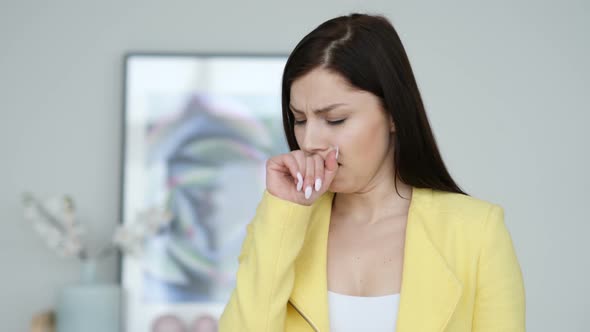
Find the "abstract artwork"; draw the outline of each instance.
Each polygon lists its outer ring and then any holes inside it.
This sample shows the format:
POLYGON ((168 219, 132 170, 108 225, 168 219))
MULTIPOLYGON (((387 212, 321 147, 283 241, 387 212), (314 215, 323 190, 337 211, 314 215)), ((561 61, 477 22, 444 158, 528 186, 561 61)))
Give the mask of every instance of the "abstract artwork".
POLYGON ((126 294, 125 330, 129 332, 160 331, 214 331, 219 317, 235 283, 238 256, 246 229, 264 189, 266 159, 273 155, 289 151, 282 130, 280 94, 282 72, 287 56, 271 55, 244 55, 130 54, 125 57, 124 131, 121 220, 124 224, 132 221, 139 211, 154 207, 171 211, 173 220, 144 243, 142 254, 136 257, 122 256, 121 281, 126 294))

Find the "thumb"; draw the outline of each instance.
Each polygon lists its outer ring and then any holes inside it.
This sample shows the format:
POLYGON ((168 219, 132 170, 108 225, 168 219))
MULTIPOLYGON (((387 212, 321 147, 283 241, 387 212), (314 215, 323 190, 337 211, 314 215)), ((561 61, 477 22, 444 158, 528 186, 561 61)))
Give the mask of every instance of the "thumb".
POLYGON ((335 177, 339 167, 336 156, 337 156, 338 152, 338 147, 335 148, 337 149, 335 149, 328 154, 325 160, 324 164, 325 168, 324 173, 324 180, 326 187, 330 187, 329 186, 335 177))

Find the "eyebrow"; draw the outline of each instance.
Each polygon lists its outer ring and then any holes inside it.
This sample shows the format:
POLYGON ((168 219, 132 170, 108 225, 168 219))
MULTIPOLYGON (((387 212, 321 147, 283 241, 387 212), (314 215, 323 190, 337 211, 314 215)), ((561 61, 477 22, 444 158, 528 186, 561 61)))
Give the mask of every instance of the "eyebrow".
MULTIPOLYGON (((318 109, 314 110, 313 113, 325 113, 330 111, 340 106, 343 106, 348 104, 341 103, 337 103, 318 109)), ((303 113, 305 112, 296 109, 291 105, 289 105, 289 109, 290 108, 292 112, 299 113, 303 113)))

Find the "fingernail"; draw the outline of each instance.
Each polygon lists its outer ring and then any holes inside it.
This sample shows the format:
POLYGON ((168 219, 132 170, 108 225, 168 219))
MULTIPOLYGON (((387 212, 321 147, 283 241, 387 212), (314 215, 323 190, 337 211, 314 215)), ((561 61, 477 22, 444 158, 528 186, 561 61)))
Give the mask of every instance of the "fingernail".
POLYGON ((338 161, 339 153, 339 148, 340 147, 336 146, 336 158, 338 161))
POLYGON ((297 191, 301 191, 303 184, 303 180, 302 176, 298 171, 297 176, 297 181, 298 179, 297 187, 297 191))
POLYGON ((316 192, 320 190, 322 183, 321 179, 319 178, 318 177, 315 181, 315 190, 316 192))
POLYGON ((312 193, 312 189, 311 186, 307 186, 305 190, 305 198, 308 199, 310 198, 312 193))

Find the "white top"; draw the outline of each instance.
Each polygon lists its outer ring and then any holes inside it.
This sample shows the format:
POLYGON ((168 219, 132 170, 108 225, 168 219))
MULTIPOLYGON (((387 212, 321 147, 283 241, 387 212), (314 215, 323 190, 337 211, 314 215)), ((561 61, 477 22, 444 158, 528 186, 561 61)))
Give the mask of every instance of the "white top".
POLYGON ((399 303, 399 299, 400 293, 382 296, 368 297, 351 296, 332 292, 328 290, 329 313, 330 319, 330 332, 337 332, 367 331, 374 332, 395 332, 399 303))

